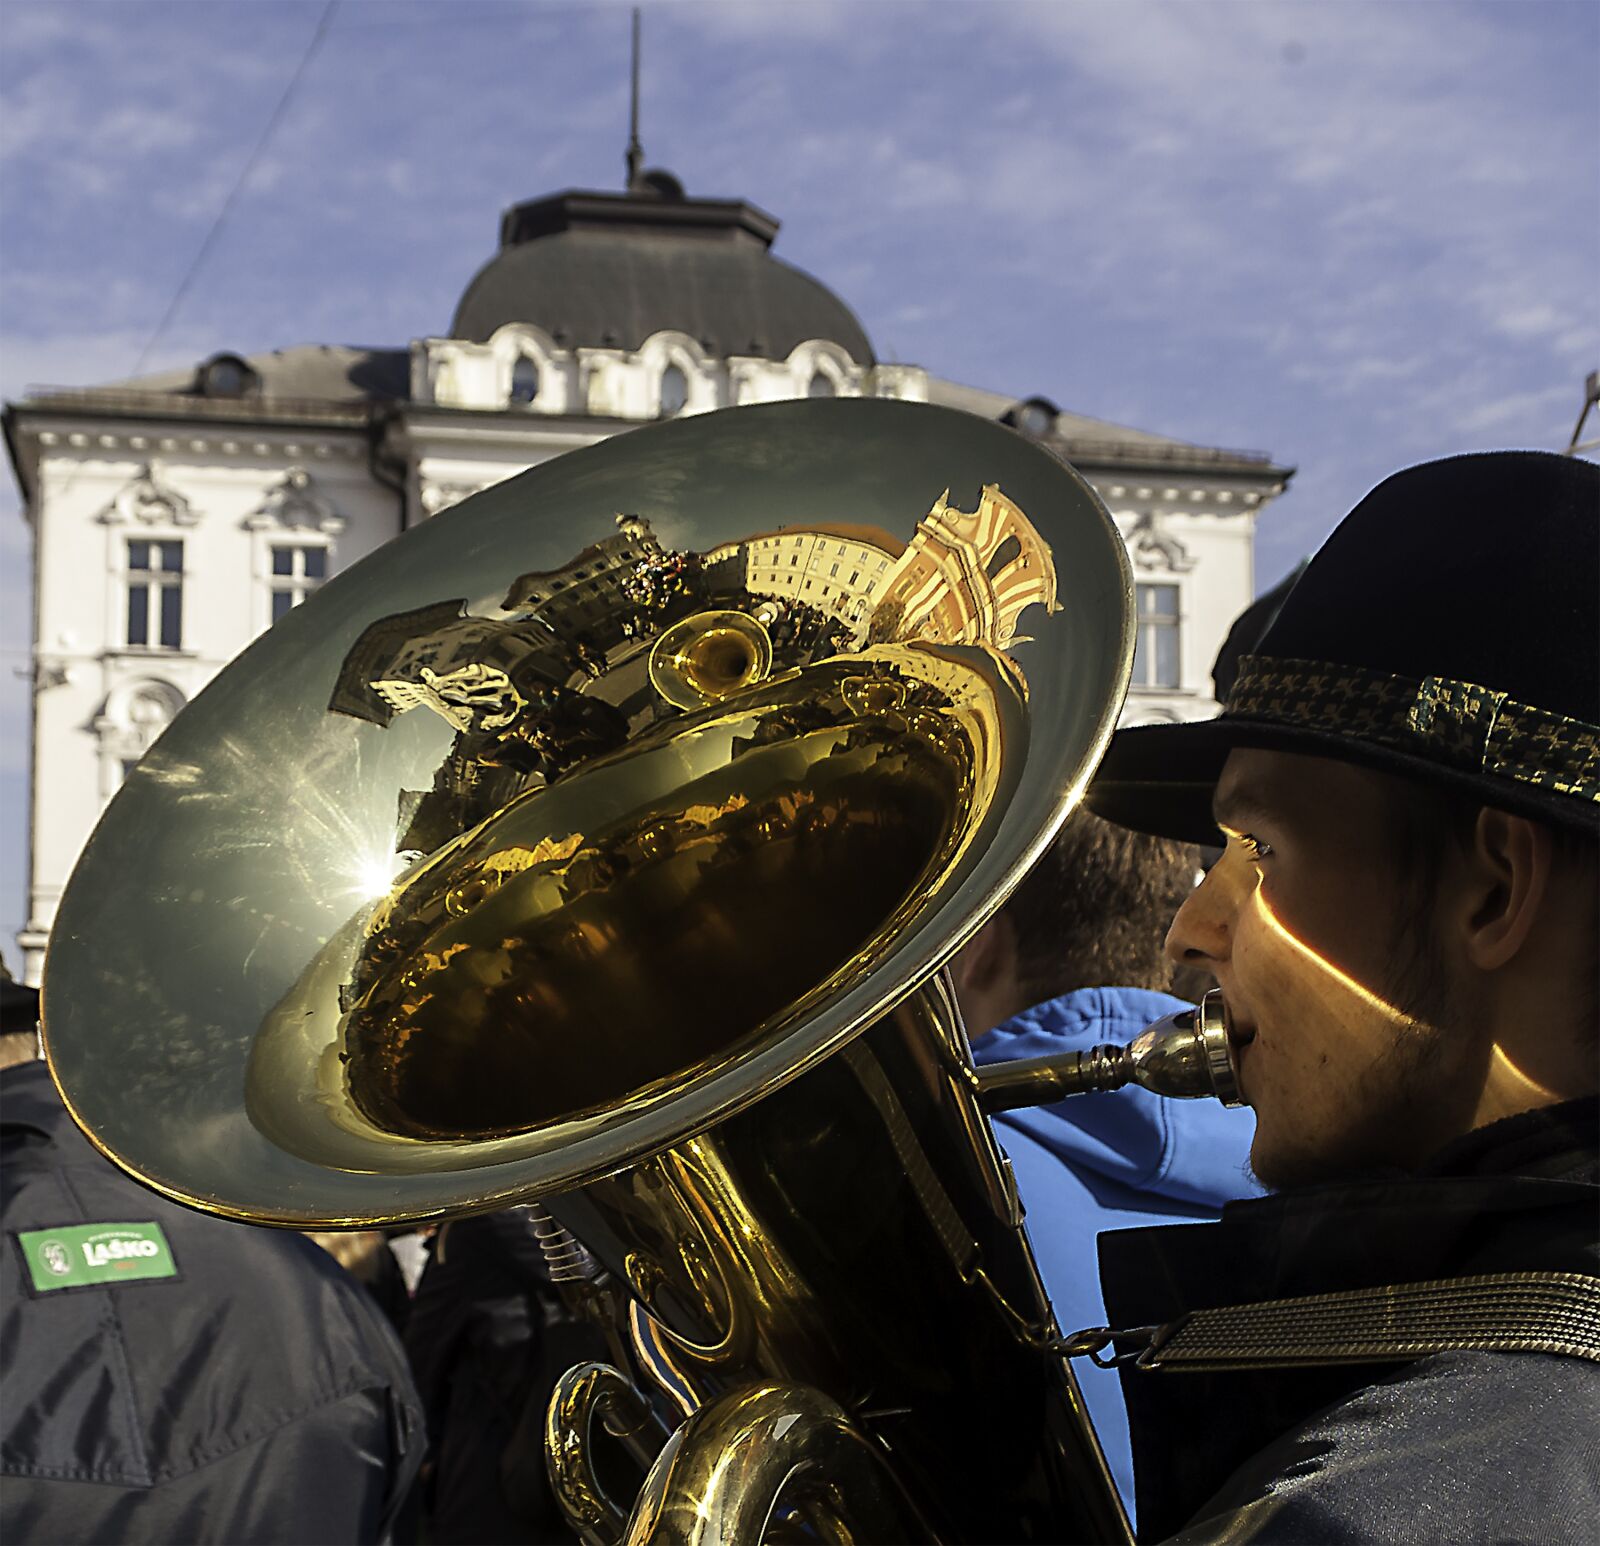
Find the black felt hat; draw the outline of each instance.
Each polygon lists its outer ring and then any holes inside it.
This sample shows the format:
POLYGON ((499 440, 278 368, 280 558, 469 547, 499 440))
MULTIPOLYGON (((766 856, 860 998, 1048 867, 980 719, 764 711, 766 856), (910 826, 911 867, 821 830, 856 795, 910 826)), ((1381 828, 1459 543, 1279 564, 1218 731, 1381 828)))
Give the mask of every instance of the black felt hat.
POLYGON ((0 1033, 6 1034, 34 1029, 38 1021, 39 993, 37 989, 15 982, 8 975, 0 981, 0 1033))
POLYGON ((1117 732, 1089 790, 1088 804, 1101 815, 1135 829, 1204 843, 1219 840, 1209 811, 1212 792, 1229 750, 1246 745, 1327 756, 1470 792, 1482 802, 1565 826, 1600 832, 1600 466, 1544 452, 1498 452, 1457 457, 1407 469, 1383 481, 1341 522, 1302 574, 1254 653, 1244 658, 1219 718, 1187 724, 1138 727, 1117 732))

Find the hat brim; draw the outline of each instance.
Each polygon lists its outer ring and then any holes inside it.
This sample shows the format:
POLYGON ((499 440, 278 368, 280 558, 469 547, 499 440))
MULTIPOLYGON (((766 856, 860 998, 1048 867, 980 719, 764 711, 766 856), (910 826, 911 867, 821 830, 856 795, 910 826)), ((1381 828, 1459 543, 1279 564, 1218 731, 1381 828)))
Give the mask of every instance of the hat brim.
POLYGON ((1552 789, 1466 769, 1450 768, 1437 761, 1355 739, 1340 732, 1285 726, 1243 716, 1225 716, 1183 724, 1132 727, 1116 732, 1086 793, 1084 802, 1098 815, 1132 830, 1204 845, 1216 845, 1225 841, 1211 814, 1214 791, 1230 753, 1237 748, 1260 748, 1329 758, 1366 767, 1433 787, 1453 789, 1489 805, 1561 827, 1600 834, 1600 803, 1552 789))
POLYGON ((10 980, 0 981, 0 1032, 8 1033, 32 1030, 39 1020, 39 990, 10 980))

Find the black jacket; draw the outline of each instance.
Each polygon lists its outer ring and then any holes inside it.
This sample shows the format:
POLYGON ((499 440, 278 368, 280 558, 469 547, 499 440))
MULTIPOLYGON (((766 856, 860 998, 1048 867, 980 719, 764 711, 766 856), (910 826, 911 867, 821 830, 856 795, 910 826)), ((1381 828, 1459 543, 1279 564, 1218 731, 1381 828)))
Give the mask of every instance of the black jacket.
POLYGON ((0 1537, 15 1543, 92 1542, 370 1542, 383 1537, 414 1476, 424 1447, 420 1407, 397 1339, 364 1289, 317 1246, 296 1234, 233 1224, 176 1205, 138 1185, 96 1152, 68 1117, 41 1062, 0 1072, 0 1473, 0 1537), (24 1251, 61 1232, 49 1258, 64 1273, 85 1224, 157 1225, 176 1275, 98 1285, 38 1289, 24 1251))
POLYGON ((427 1540, 437 1546, 492 1546, 496 1543, 570 1542, 576 1539, 549 1489, 544 1454, 544 1419, 556 1379, 575 1363, 610 1357, 602 1339, 586 1322, 573 1320, 549 1280, 546 1261, 526 1209, 516 1207, 449 1222, 434 1235, 403 1337, 423 1399, 430 1435, 430 1454, 421 1492, 421 1516, 427 1540))
MULTIPOLYGON (((1600 1364, 1546 1354, 1447 1353, 1409 1363, 1220 1374, 1123 1370, 1133 1436, 1141 1539, 1191 1542, 1356 1543, 1590 1542, 1600 1513, 1600 1364)), ((1508 1119, 1460 1139, 1421 1174, 1294 1191, 1227 1207, 1219 1224, 1119 1232, 1101 1237, 1102 1270, 1111 1325, 1132 1327, 1173 1321, 1183 1310, 1453 1276, 1524 1270, 1598 1272, 1600 1102, 1588 1100, 1508 1119)))

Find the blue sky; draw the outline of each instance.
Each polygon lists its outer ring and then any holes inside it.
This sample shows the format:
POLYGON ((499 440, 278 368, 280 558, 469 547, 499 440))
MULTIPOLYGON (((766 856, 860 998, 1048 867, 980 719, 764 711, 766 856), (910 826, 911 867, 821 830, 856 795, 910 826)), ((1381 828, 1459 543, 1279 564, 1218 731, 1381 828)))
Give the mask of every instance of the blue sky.
MULTIPOLYGON (((1300 471, 1259 531, 1256 575, 1263 588, 1294 564, 1368 487, 1397 466, 1463 449, 1564 445, 1600 351, 1599 7, 1586 0, 1178 0, 932 0, 662 1, 644 6, 643 146, 699 195, 747 197, 784 221, 775 252, 835 287, 861 317, 881 356, 916 362, 944 376, 1203 443, 1265 450, 1300 471)), ((492 252, 503 205, 566 186, 620 187, 627 120, 628 7, 515 0, 341 0, 279 123, 165 333, 156 330, 325 15, 325 0, 8 1, 0 10, 0 394, 13 400, 27 384, 100 382, 209 355, 317 341, 396 345, 445 329, 464 284, 492 252)), ((27 533, 8 479, 0 512, 0 948, 22 921, 26 751, 27 533)))

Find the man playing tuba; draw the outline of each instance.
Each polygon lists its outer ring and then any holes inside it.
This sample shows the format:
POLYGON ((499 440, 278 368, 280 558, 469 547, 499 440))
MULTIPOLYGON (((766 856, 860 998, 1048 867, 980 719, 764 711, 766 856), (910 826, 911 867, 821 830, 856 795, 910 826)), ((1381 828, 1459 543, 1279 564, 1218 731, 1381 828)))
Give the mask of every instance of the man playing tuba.
POLYGON ((1166 944, 1173 963, 1206 969, 1222 989, 1242 1092, 1258 1116, 1251 1165, 1276 1195, 1230 1205, 1217 1225, 1124 1232, 1101 1240, 1110 1324, 1147 1330, 1118 1342, 1133 1431, 1142 1537, 1193 1541, 1590 1540, 1600 1501, 1593 1435, 1600 1412, 1596 1059, 1600 785, 1600 469, 1549 454, 1499 453, 1440 461, 1395 474, 1356 506, 1307 569, 1212 722, 1120 732, 1089 796, 1099 812, 1141 830, 1226 845, 1222 859, 1179 910, 1166 944), (1207 1347, 1185 1353, 1203 1324, 1207 1347))

